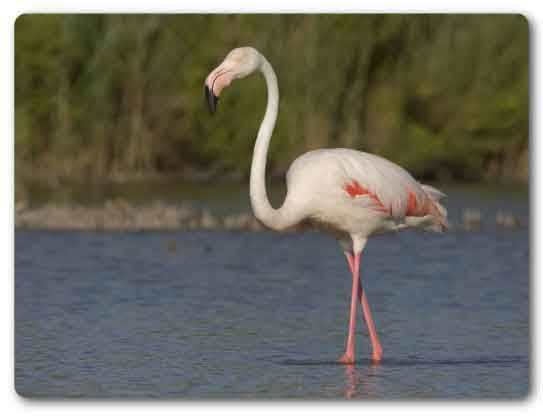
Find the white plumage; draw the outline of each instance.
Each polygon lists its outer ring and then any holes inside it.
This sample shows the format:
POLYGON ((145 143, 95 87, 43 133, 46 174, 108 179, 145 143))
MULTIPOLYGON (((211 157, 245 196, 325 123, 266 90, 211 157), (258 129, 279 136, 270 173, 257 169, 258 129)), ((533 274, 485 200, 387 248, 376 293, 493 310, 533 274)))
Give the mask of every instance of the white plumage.
POLYGON ((373 360, 380 361, 382 352, 365 293, 359 285, 360 256, 370 235, 412 227, 435 231, 441 231, 447 228, 447 211, 440 201, 444 194, 431 186, 420 184, 403 168, 381 157, 367 153, 343 148, 314 150, 300 156, 292 164, 287 173, 287 193, 283 205, 278 209, 271 207, 266 192, 265 175, 267 152, 277 117, 279 97, 276 75, 268 61, 254 48, 246 47, 232 50, 220 65, 210 73, 205 82, 206 97, 211 111, 215 110, 219 93, 235 79, 244 77, 259 70, 266 80, 268 95, 266 111, 256 139, 251 168, 250 185, 251 204, 256 217, 271 229, 282 230, 304 221, 309 220, 334 233, 344 248, 353 279, 349 330, 345 354, 339 359, 344 364, 354 363, 356 300, 360 300, 373 347, 373 360))
POLYGON ((303 154, 293 162, 287 174, 287 193, 288 209, 299 213, 296 217, 307 217, 323 222, 339 231, 365 238, 377 232, 392 231, 407 227, 421 227, 438 231, 447 226, 445 209, 438 201, 444 195, 431 187, 419 184, 406 170, 379 156, 348 149, 320 149, 303 154), (411 192, 416 197, 416 205, 421 207, 419 216, 414 218, 424 218, 424 222, 411 219, 408 210, 411 192), (355 183, 369 193, 352 196, 345 187, 355 183), (428 213, 423 210, 424 206, 428 206, 428 213))

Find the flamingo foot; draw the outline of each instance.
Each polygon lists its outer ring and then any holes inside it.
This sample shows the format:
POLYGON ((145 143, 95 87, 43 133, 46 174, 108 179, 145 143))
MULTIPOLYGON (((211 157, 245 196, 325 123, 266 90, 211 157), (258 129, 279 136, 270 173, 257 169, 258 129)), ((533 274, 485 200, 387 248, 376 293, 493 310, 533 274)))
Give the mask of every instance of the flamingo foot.
POLYGON ((383 355, 382 350, 375 350, 377 351, 373 351, 372 356, 372 361, 375 363, 377 363, 381 361, 383 355))
POLYGON ((350 364, 354 364, 355 360, 354 361, 354 356, 352 353, 348 353, 346 352, 340 357, 338 361, 339 363, 348 365, 350 364))

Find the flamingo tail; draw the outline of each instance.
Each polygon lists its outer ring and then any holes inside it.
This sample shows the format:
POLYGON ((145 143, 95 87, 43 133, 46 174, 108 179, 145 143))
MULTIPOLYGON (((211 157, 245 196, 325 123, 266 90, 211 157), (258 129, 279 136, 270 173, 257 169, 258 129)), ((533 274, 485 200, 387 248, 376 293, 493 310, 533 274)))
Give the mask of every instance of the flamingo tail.
POLYGON ((440 200, 446 196, 444 193, 435 188, 431 186, 422 184, 421 186, 424 191, 430 199, 431 203, 429 211, 432 216, 435 220, 434 224, 428 228, 434 231, 443 232, 449 228, 449 224, 447 216, 447 209, 441 204, 440 200))

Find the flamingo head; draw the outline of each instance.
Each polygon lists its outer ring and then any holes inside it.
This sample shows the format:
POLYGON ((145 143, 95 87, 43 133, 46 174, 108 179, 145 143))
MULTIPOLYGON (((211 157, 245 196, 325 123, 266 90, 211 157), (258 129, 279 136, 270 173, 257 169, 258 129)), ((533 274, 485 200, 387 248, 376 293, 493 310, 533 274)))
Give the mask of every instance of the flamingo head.
POLYGON ((261 55, 257 50, 251 47, 241 47, 232 50, 218 67, 213 70, 208 76, 205 81, 204 89, 206 98, 210 112, 214 113, 216 109, 219 95, 224 88, 230 85, 233 80, 246 77, 258 69, 261 63, 261 55))

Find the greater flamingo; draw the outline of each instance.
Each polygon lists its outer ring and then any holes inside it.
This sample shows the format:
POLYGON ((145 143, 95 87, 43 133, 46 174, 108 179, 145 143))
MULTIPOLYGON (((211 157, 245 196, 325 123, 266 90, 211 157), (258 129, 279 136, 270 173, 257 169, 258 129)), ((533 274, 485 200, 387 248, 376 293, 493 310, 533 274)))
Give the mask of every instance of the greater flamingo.
POLYGON ((293 162, 286 175, 287 193, 282 206, 278 209, 272 208, 267 196, 265 180, 266 161, 269 144, 277 118, 279 97, 277 80, 274 70, 265 57, 252 47, 241 47, 231 51, 219 66, 210 73, 205 81, 205 95, 211 113, 215 112, 220 93, 232 80, 245 77, 258 70, 265 78, 268 93, 266 110, 256 138, 250 174, 250 198, 254 215, 266 226, 274 230, 283 230, 306 220, 335 234, 344 250, 352 276, 352 287, 349 326, 345 352, 339 359, 340 363, 351 364, 355 362, 355 335, 357 302, 361 303, 373 350, 372 359, 377 362, 382 358, 382 349, 374 324, 365 292, 361 287, 359 275, 361 254, 370 235, 412 227, 440 232, 447 228, 447 211, 438 201, 445 195, 433 187, 420 184, 403 168, 379 156, 344 148, 322 149, 307 152, 293 162))

